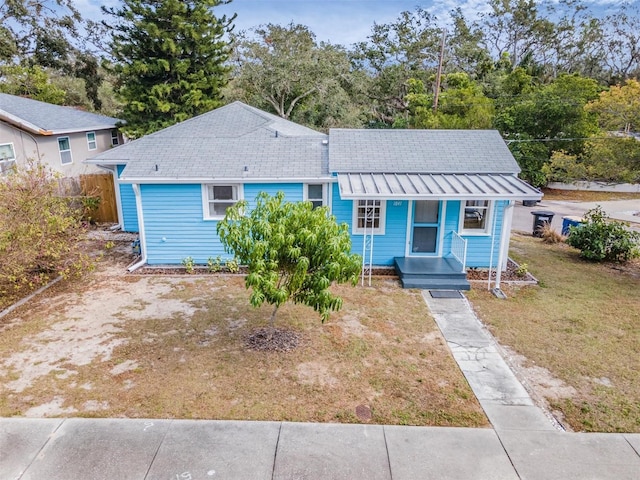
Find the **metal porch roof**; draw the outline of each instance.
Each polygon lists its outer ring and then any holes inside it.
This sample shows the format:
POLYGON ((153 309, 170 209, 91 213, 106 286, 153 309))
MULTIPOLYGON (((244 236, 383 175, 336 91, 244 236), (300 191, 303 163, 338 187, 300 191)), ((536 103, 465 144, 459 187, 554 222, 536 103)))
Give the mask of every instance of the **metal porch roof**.
POLYGON ((338 181, 341 197, 345 199, 406 199, 410 200, 431 199, 481 199, 538 200, 542 198, 542 193, 513 174, 429 174, 407 173, 338 173, 338 181))

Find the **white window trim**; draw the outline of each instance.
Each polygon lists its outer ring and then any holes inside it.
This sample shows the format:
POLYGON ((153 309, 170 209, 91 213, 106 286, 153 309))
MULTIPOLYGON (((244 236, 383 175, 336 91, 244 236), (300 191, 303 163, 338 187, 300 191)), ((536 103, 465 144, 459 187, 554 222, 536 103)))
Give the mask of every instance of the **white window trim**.
POLYGON ((86 132, 86 136, 88 149, 90 151, 97 150, 97 137, 95 131, 90 131, 92 132, 86 132), (89 140, 89 136, 91 133, 93 136, 93 140, 89 140), (94 144, 93 149, 91 146, 92 142, 94 144))
POLYGON ((4 143, 0 144, 0 146, 4 146, 8 145, 11 146, 11 149, 13 153, 13 157, 4 159, 0 157, 0 162, 9 162, 16 161, 16 157, 15 148, 13 142, 6 142, 8 143, 4 143))
POLYGON ((464 229, 464 223, 466 202, 472 200, 485 201, 482 199, 465 199, 460 202, 459 224, 458 231, 460 235, 469 236, 487 236, 491 235, 495 202, 494 200, 488 200, 487 215, 484 229, 464 229))
POLYGON ((68 165, 73 164, 73 157, 71 148, 71 144, 70 137, 68 136, 64 136, 62 137, 58 137, 57 139, 60 157, 61 163, 63 165, 68 165), (60 140, 67 138, 69 145, 69 149, 67 150, 60 150, 60 140), (62 153, 65 153, 63 152, 67 152, 69 153, 70 161, 68 162, 64 162, 63 160, 62 153))
POLYGON ((120 145, 120 141, 119 137, 118 132, 117 130, 111 130, 111 146, 116 146, 120 145), (115 139, 115 143, 114 141, 115 139))
POLYGON ((222 220, 224 217, 224 215, 220 216, 213 216, 209 214, 209 207, 208 186, 231 186, 236 188, 237 196, 236 202, 240 201, 244 199, 244 190, 242 184, 228 183, 209 183, 207 184, 201 184, 202 205, 203 209, 203 220, 222 220))
POLYGON ((308 199, 308 189, 309 185, 322 185, 322 206, 328 206, 328 184, 320 182, 315 183, 311 182, 303 184, 303 201, 317 201, 317 199, 308 199))
MULTIPOLYGON (((378 228, 373 229, 373 233, 370 229, 367 229, 367 234, 381 235, 385 235, 386 213, 387 200, 380 200, 380 220, 378 228)), ((352 234, 357 235, 364 235, 364 228, 358 228, 358 215, 357 217, 358 210, 358 206, 359 200, 353 200, 352 217, 352 234)))

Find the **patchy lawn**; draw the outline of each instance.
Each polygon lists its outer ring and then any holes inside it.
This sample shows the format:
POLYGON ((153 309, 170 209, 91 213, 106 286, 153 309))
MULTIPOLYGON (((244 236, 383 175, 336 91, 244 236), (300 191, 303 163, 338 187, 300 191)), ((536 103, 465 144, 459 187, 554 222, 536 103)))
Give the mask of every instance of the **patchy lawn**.
POLYGON ((533 237, 514 235, 511 255, 518 261, 528 264, 530 271, 541 281, 541 286, 507 290, 508 299, 504 301, 497 299, 481 289, 474 289, 469 296, 477 312, 500 342, 515 353, 514 360, 539 396, 545 398, 551 408, 574 430, 610 432, 640 432, 640 291, 640 262, 625 266, 593 264, 579 259, 578 252, 565 245, 546 245, 533 237))
POLYGON ((294 329, 302 335, 302 345, 290 353, 256 352, 245 348, 245 339, 254 328, 264 326, 271 310, 268 306, 257 310, 250 308, 242 277, 233 276, 122 275, 123 266, 103 263, 96 272, 82 282, 60 284, 0 321, 0 416, 76 416, 271 420, 465 426, 488 426, 488 422, 428 312, 419 292, 403 290, 392 280, 378 279, 374 288, 338 287, 345 300, 343 309, 323 325, 316 313, 306 307, 287 305, 280 310, 276 326, 294 329))

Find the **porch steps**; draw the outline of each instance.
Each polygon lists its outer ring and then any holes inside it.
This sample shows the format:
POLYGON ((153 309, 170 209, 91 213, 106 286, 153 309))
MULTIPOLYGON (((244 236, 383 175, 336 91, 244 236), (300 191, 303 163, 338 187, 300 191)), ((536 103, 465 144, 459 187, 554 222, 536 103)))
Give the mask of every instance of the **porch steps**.
POLYGON ((462 271, 462 265, 456 260, 452 258, 396 257, 394 260, 394 265, 402 284, 403 288, 411 288, 433 290, 470 290, 470 285, 466 277, 466 273, 462 271))

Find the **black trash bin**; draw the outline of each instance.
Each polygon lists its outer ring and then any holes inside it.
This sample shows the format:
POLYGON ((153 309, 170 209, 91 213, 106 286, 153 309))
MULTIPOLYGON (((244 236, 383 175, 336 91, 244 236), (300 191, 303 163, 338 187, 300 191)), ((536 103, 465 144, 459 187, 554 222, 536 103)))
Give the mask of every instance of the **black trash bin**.
POLYGON ((539 210, 535 211, 530 212, 534 217, 532 236, 537 237, 542 237, 542 230, 545 224, 551 225, 552 220, 555 214, 552 211, 539 210))

